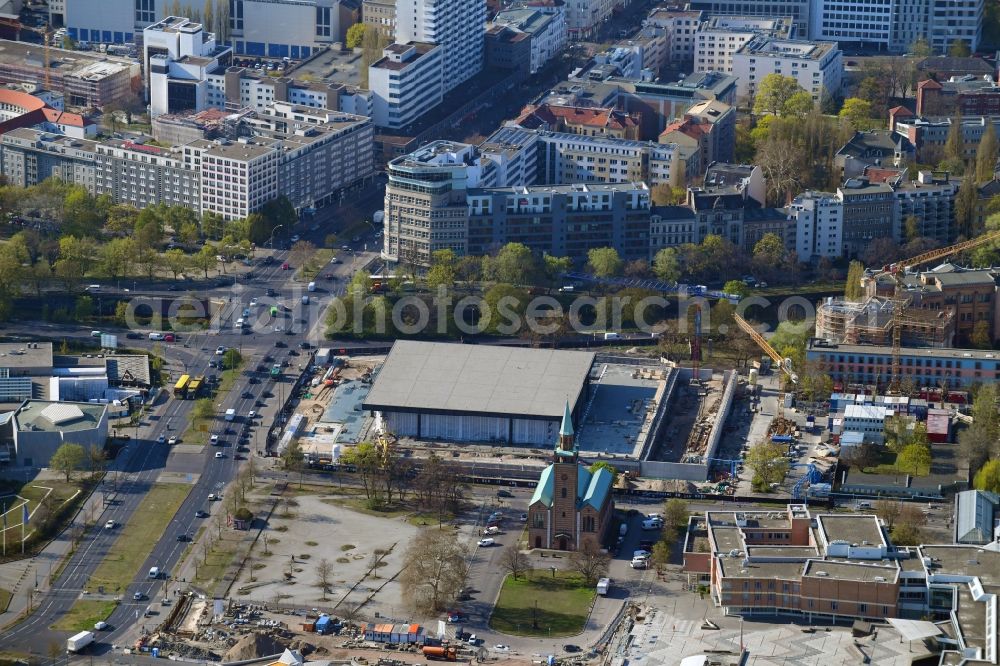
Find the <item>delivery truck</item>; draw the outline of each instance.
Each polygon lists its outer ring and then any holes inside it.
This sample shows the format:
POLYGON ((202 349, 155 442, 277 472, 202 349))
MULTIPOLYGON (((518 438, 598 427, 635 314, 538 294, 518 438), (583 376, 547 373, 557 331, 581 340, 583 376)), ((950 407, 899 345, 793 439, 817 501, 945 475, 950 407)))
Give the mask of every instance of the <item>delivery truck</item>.
POLYGON ((225 421, 235 421, 236 410, 231 408, 226 410, 224 418, 225 421))
POLYGON ((87 631, 83 631, 74 635, 67 639, 66 650, 70 653, 78 653, 90 645, 95 642, 95 636, 93 632, 87 631))
POLYGON ((601 578, 597 584, 596 590, 598 595, 605 596, 608 594, 610 587, 612 581, 608 578, 601 578))

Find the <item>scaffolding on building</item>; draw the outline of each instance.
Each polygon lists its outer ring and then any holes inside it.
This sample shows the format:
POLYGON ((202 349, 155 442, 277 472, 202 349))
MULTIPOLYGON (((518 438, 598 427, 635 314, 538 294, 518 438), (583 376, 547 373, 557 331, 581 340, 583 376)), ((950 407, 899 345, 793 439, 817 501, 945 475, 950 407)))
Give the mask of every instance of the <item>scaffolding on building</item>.
POLYGON ((904 304, 898 300, 880 297, 872 297, 859 302, 830 298, 821 303, 817 310, 816 325, 816 336, 843 344, 888 346, 892 344, 893 333, 893 313, 897 307, 903 306, 905 313, 900 321, 903 345, 917 347, 946 347, 952 344, 955 330, 953 313, 949 311, 939 311, 912 309, 906 310, 904 304))

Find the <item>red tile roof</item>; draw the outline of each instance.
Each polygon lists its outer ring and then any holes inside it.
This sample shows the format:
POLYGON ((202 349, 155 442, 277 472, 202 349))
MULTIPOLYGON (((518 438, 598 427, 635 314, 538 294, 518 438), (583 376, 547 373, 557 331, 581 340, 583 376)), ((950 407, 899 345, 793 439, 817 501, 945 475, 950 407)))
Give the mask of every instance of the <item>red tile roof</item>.
POLYGON ((50 108, 43 109, 46 120, 52 123, 82 128, 94 124, 93 121, 87 119, 78 114, 65 112, 50 108))
POLYGON ((685 119, 676 120, 669 124, 660 135, 661 142, 665 135, 674 132, 680 132, 698 141, 712 131, 712 124, 705 122, 701 122, 691 118, 683 118, 685 119))
POLYGON ((520 126, 531 129, 535 129, 542 125, 556 125, 560 120, 569 125, 619 130, 635 128, 639 125, 634 118, 624 112, 609 108, 591 108, 542 104, 537 106, 527 105, 515 122, 520 126))

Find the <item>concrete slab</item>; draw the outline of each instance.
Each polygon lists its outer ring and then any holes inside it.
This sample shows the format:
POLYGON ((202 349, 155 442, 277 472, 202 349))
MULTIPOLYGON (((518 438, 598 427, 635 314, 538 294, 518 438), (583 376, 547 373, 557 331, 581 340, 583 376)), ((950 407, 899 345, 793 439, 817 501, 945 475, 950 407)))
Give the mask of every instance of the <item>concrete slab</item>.
POLYGON ((322 422, 343 424, 343 428, 340 434, 339 441, 343 443, 356 443, 360 438, 364 424, 368 417, 366 413, 361 410, 361 405, 367 395, 371 385, 360 381, 346 381, 335 389, 334 394, 322 416, 322 422))
POLYGON ((660 381, 633 377, 636 367, 628 366, 606 365, 600 382, 594 385, 594 392, 588 408, 586 419, 579 429, 577 440, 580 450, 633 455, 637 446, 640 431, 645 420, 650 416, 647 412, 653 403, 660 381))
POLYGON ((196 473, 190 473, 167 471, 163 471, 157 478, 157 483, 169 483, 195 485, 198 481, 200 474, 196 473))

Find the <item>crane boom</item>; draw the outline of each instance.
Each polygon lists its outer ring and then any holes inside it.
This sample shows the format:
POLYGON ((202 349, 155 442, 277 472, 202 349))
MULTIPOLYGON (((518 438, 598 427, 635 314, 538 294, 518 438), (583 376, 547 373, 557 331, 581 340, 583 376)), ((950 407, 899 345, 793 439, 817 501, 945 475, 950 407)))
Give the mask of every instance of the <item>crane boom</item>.
POLYGON ((757 330, 738 314, 734 314, 734 318, 737 324, 772 360, 776 364, 787 374, 793 383, 798 383, 798 375, 793 371, 791 359, 782 357, 767 341, 757 330))
POLYGON ((1000 231, 996 231, 950 246, 929 251, 908 259, 885 266, 876 276, 889 274, 896 275, 916 266, 947 257, 966 250, 971 249, 992 241, 1000 241, 1000 231))
POLYGON ((979 246, 994 241, 1000 241, 1000 231, 994 231, 972 239, 946 247, 926 252, 909 259, 886 266, 873 277, 876 279, 885 275, 891 275, 895 283, 895 295, 897 299, 893 307, 892 320, 892 362, 890 384, 890 390, 898 393, 901 373, 901 330, 908 301, 899 298, 903 287, 903 275, 908 268, 912 268, 928 262, 935 261, 979 246))

